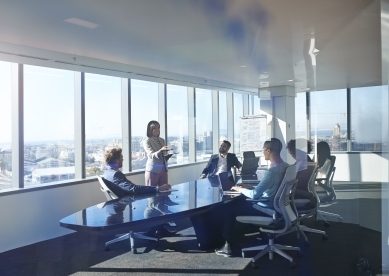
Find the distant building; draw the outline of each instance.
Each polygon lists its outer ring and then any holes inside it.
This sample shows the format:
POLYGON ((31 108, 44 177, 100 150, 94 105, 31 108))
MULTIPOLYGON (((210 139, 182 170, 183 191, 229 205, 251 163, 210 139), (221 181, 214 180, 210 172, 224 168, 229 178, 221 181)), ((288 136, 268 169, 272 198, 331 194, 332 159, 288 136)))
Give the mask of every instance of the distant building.
POLYGON ((30 181, 34 184, 40 184, 53 182, 66 180, 70 179, 74 179, 75 175, 75 168, 76 167, 72 166, 70 167, 48 168, 43 168, 35 169, 32 173, 32 181, 30 181))

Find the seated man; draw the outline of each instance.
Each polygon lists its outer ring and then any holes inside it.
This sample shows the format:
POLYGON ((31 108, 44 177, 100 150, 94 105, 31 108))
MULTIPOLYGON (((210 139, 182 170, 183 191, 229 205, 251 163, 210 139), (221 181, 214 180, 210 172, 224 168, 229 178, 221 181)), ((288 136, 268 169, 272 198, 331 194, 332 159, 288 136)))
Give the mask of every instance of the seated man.
POLYGON ((202 173, 200 176, 200 180, 206 177, 211 177, 223 172, 228 172, 229 178, 233 181, 232 173, 231 168, 234 166, 241 170, 242 164, 238 160, 235 154, 228 152, 231 146, 231 142, 224 140, 220 146, 219 150, 219 154, 212 155, 202 173))
POLYGON ((230 245, 233 238, 233 231, 237 216, 251 216, 268 216, 253 208, 253 203, 245 200, 247 197, 253 199, 266 199, 266 201, 257 203, 259 205, 263 207, 274 208, 273 203, 274 197, 280 185, 284 174, 289 164, 283 161, 280 155, 282 147, 281 141, 276 138, 271 138, 271 140, 264 143, 263 152, 265 159, 271 161, 269 169, 264 174, 259 184, 252 190, 237 186, 232 187, 231 189, 241 192, 245 196, 235 202, 235 204, 226 204, 227 210, 223 210, 224 218, 224 223, 222 236, 226 241, 225 245, 222 248, 215 250, 215 254, 227 257, 231 256, 231 250, 230 245))
POLYGON ((128 180, 125 176, 119 169, 123 164, 123 157, 121 148, 113 148, 105 153, 105 161, 107 165, 107 168, 104 172, 104 179, 111 183, 107 183, 108 188, 112 190, 113 193, 119 197, 122 197, 130 194, 141 193, 146 193, 162 191, 171 189, 171 187, 168 183, 161 186, 147 186, 137 185, 128 180))
POLYGON ((313 161, 308 154, 312 151, 312 145, 310 141, 305 139, 299 138, 297 139, 291 139, 287 144, 287 148, 290 154, 296 161, 298 171, 305 170, 307 167, 307 162, 313 162, 313 161), (304 150, 306 146, 306 151, 304 151, 304 150))

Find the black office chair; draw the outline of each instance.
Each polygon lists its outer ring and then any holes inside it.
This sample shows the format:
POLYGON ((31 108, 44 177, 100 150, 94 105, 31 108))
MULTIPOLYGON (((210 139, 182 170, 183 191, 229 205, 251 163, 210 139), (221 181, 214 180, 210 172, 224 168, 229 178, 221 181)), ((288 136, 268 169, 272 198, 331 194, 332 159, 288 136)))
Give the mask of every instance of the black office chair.
POLYGON ((254 152, 252 151, 246 151, 248 152, 243 152, 243 162, 242 166, 241 173, 240 173, 242 181, 247 180, 258 180, 256 172, 258 167, 259 161, 259 157, 256 157, 254 152))
POLYGON ((310 228, 302 224, 302 220, 307 218, 316 217, 320 203, 319 199, 315 191, 315 182, 317 174, 317 164, 312 162, 308 162, 306 170, 302 170, 297 173, 297 178, 298 182, 296 188, 293 202, 299 217, 297 226, 298 234, 298 239, 300 234, 304 237, 306 246, 308 246, 309 242, 307 237, 304 232, 309 232, 313 233, 322 234, 323 241, 328 239, 326 232, 321 230, 310 228))
MULTIPOLYGON (((317 193, 320 199, 320 204, 321 206, 326 205, 330 205, 334 202, 336 201, 336 192, 334 188, 332 183, 336 168, 335 166, 336 156, 331 156, 331 166, 329 171, 326 177, 324 178, 317 178, 316 181, 318 185, 319 186, 325 191, 323 192, 317 191, 317 193)), ((336 217, 339 221, 343 221, 343 219, 340 215, 332 213, 319 210, 318 209, 317 215, 317 219, 318 217, 324 220, 324 225, 328 228, 329 224, 326 219, 325 216, 336 217)))
MULTIPOLYGON (((112 240, 105 243, 105 250, 108 251, 110 250, 109 245, 115 243, 125 240, 129 240, 132 252, 136 255, 137 251, 135 247, 135 239, 141 239, 154 241, 158 242, 159 239, 155 237, 151 237, 146 235, 145 234, 132 231, 128 232, 130 233, 123 234, 119 234, 115 236, 116 238, 112 240)), ((97 178, 100 184, 101 188, 101 190, 105 195, 108 201, 113 200, 118 198, 108 187, 105 182, 106 181, 103 177, 97 176, 97 178)))

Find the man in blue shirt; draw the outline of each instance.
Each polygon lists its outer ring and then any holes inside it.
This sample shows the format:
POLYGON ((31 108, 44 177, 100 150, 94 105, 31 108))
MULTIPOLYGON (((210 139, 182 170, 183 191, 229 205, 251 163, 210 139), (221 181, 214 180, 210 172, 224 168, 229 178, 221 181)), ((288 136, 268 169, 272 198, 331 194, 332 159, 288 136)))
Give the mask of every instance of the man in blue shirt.
POLYGON ((240 192, 245 196, 237 203, 230 207, 226 210, 223 213, 225 214, 224 221, 224 226, 222 235, 226 242, 222 248, 215 250, 216 254, 227 257, 231 256, 231 251, 230 244, 233 237, 233 230, 236 219, 236 216, 244 215, 251 216, 249 215, 258 216, 268 216, 253 208, 253 203, 245 200, 246 198, 257 199, 266 199, 266 201, 257 204, 272 209, 274 197, 281 183, 284 174, 289 164, 283 161, 280 155, 282 147, 281 141, 276 138, 272 138, 271 140, 264 143, 263 152, 265 160, 270 160, 270 167, 264 174, 259 184, 252 190, 237 186, 232 187, 231 189, 240 192))

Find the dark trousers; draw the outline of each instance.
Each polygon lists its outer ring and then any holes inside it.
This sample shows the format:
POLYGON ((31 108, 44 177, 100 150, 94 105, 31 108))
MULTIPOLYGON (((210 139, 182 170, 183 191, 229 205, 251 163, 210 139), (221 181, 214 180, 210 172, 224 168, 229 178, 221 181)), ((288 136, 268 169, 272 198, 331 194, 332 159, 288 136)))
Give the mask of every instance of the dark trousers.
POLYGON ((237 216, 263 216, 268 217, 270 216, 254 208, 253 206, 254 202, 246 201, 246 197, 242 196, 242 198, 236 200, 226 205, 223 209, 223 229, 222 236, 227 242, 232 243, 236 241, 242 234, 242 224, 235 220, 237 216))

